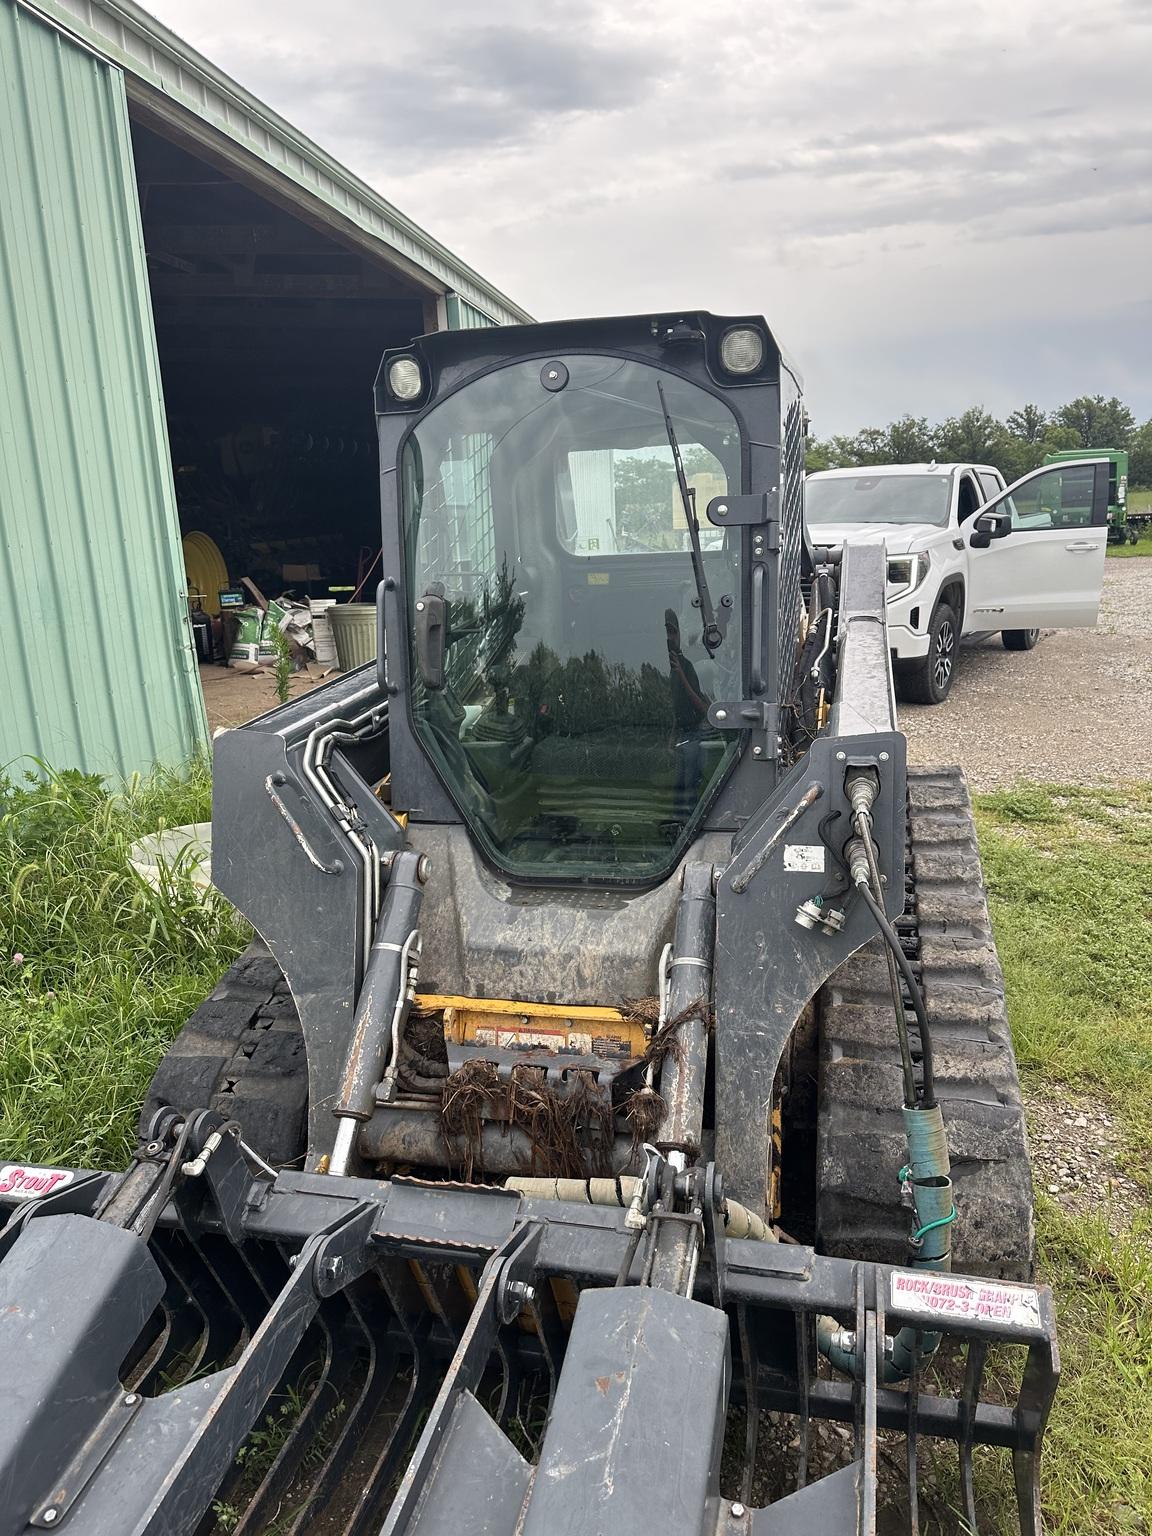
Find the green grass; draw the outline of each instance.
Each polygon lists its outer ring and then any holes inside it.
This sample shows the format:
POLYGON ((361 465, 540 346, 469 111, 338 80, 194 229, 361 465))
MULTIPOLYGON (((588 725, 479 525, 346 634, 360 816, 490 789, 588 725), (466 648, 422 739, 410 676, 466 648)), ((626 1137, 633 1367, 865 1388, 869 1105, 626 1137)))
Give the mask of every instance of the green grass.
MULTIPOLYGON (((994 925, 1005 974, 1013 1034, 1023 1078, 1051 1096, 1065 1087, 1106 1101, 1125 1134, 1128 1172, 1147 1189, 1152 1183, 1152 1118, 1146 1109, 1152 1080, 1152 784, 1103 789, 1024 786, 979 798, 977 815, 994 925)), ((1152 1529, 1152 1214, 1138 1219, 1131 1232, 1114 1238, 1102 1221, 1077 1222, 1042 1195, 1038 1215, 1040 1265, 1056 1296, 1063 1377, 1046 1444, 1043 1481, 1048 1530, 1061 1536, 1114 1536, 1152 1529)))
POLYGON ((159 774, 112 794, 98 779, 68 772, 21 783, 0 779, 0 1060, 0 1158, 115 1168, 124 1165, 148 1080, 167 1044, 246 941, 246 927, 221 899, 204 900, 183 869, 174 868, 157 893, 128 867, 128 846, 145 832, 209 817, 210 787, 207 768, 199 764, 186 776, 159 774))
POLYGON ((1126 1123, 1130 1171, 1146 1180, 1152 1167, 1152 1118, 1145 1107, 1152 1078, 1152 783, 1105 789, 1024 786, 978 798, 978 818, 982 855, 1000 956, 1005 970, 1014 1043, 1025 1078, 1106 1093, 1126 1123))
MULTIPOLYGON (((1142 535, 1136 545, 1108 545, 1107 556, 1111 558, 1138 558, 1152 556, 1152 536, 1142 535)), ((1152 511, 1152 489, 1130 489, 1128 495, 1128 511, 1134 513, 1146 513, 1152 511)))
POLYGON ((1042 1196, 1037 1220, 1042 1270, 1055 1293, 1062 1369, 1061 1382, 1044 1448, 1043 1481, 1046 1529, 1053 1536, 1112 1536, 1150 1530, 1152 1519, 1152 1218, 1143 1214, 1129 1234, 1113 1238, 1102 1221, 1076 1222, 1042 1196))
MULTIPOLYGON (((1108 545, 1107 556, 1111 558, 1136 558, 1152 556, 1152 536, 1143 533, 1136 545, 1108 545)), ((1128 511, 1134 513, 1146 513, 1152 511, 1152 489, 1138 489, 1128 491, 1128 511)))

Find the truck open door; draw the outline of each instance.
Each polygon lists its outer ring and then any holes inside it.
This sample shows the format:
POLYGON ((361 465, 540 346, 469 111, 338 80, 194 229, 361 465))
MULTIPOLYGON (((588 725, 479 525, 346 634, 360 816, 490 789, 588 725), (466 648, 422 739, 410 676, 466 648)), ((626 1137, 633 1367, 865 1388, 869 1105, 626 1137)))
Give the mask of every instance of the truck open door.
POLYGON ((980 508, 967 527, 971 559, 970 613, 975 629, 1022 631, 1043 627, 1092 627, 1097 621, 1104 566, 1107 531, 1109 460, 1087 456, 1080 460, 1042 467, 1025 475, 980 508))

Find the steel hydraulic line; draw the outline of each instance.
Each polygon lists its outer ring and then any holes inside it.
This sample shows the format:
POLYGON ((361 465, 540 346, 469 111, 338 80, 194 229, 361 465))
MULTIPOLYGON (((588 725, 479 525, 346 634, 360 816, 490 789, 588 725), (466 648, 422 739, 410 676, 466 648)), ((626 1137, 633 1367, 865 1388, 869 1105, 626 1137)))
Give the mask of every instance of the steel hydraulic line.
POLYGON ((374 841, 352 824, 352 812, 329 774, 325 749, 333 740, 358 741, 373 728, 378 728, 386 715, 387 705, 382 705, 349 720, 339 718, 322 722, 308 736, 302 756, 302 767, 305 777, 350 844, 362 868, 365 885, 361 906, 361 943, 365 966, 372 945, 380 901, 380 857, 374 841))

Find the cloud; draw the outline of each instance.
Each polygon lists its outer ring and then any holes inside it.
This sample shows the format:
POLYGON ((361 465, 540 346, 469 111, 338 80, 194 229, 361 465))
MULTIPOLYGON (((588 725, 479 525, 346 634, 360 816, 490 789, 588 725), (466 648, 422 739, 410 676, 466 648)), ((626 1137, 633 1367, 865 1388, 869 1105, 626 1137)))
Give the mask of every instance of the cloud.
POLYGON ((309 0, 151 0, 165 21, 540 317, 702 305, 723 313, 762 309, 806 371, 813 415, 827 432, 909 412, 937 417, 1004 388, 1055 405, 1063 388, 1125 394, 1142 417, 1151 415, 1152 99, 1145 88, 1152 61, 1148 0, 1011 0, 917 0, 806 0, 802 6, 752 6, 741 0, 499 0, 439 0, 436 5, 309 0))
POLYGON ((628 44, 612 47, 576 30, 550 30, 543 26, 484 25, 478 28, 464 23, 455 35, 449 28, 429 38, 417 37, 399 59, 349 60, 335 70, 317 71, 312 61, 284 52, 265 58, 259 68, 264 88, 271 97, 293 101, 295 110, 316 120, 328 135, 422 159, 433 153, 471 153, 480 145, 505 145, 533 138, 542 131, 552 132, 580 114, 614 112, 634 107, 651 88, 660 63, 657 53, 628 44))

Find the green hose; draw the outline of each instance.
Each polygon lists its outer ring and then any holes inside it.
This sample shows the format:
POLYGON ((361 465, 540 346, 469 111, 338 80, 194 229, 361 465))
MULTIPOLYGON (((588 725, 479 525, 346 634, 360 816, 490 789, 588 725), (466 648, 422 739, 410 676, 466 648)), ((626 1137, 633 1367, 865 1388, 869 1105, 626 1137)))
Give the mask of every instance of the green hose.
MULTIPOLYGON (((903 1114, 909 1162, 900 1171, 901 1185, 910 1188, 916 1225, 910 1237, 912 1267, 946 1271, 951 1270, 951 1228, 955 1218, 948 1151, 941 1110, 937 1104, 929 1108, 905 1108, 903 1114)), ((905 1326, 893 1337, 885 1340, 884 1382, 891 1384, 908 1378, 915 1361, 931 1356, 940 1345, 942 1334, 905 1326)), ((862 1341, 857 1340, 855 1331, 841 1326, 834 1318, 819 1315, 816 1328, 818 1349, 836 1369, 856 1378, 863 1375, 862 1341)))

